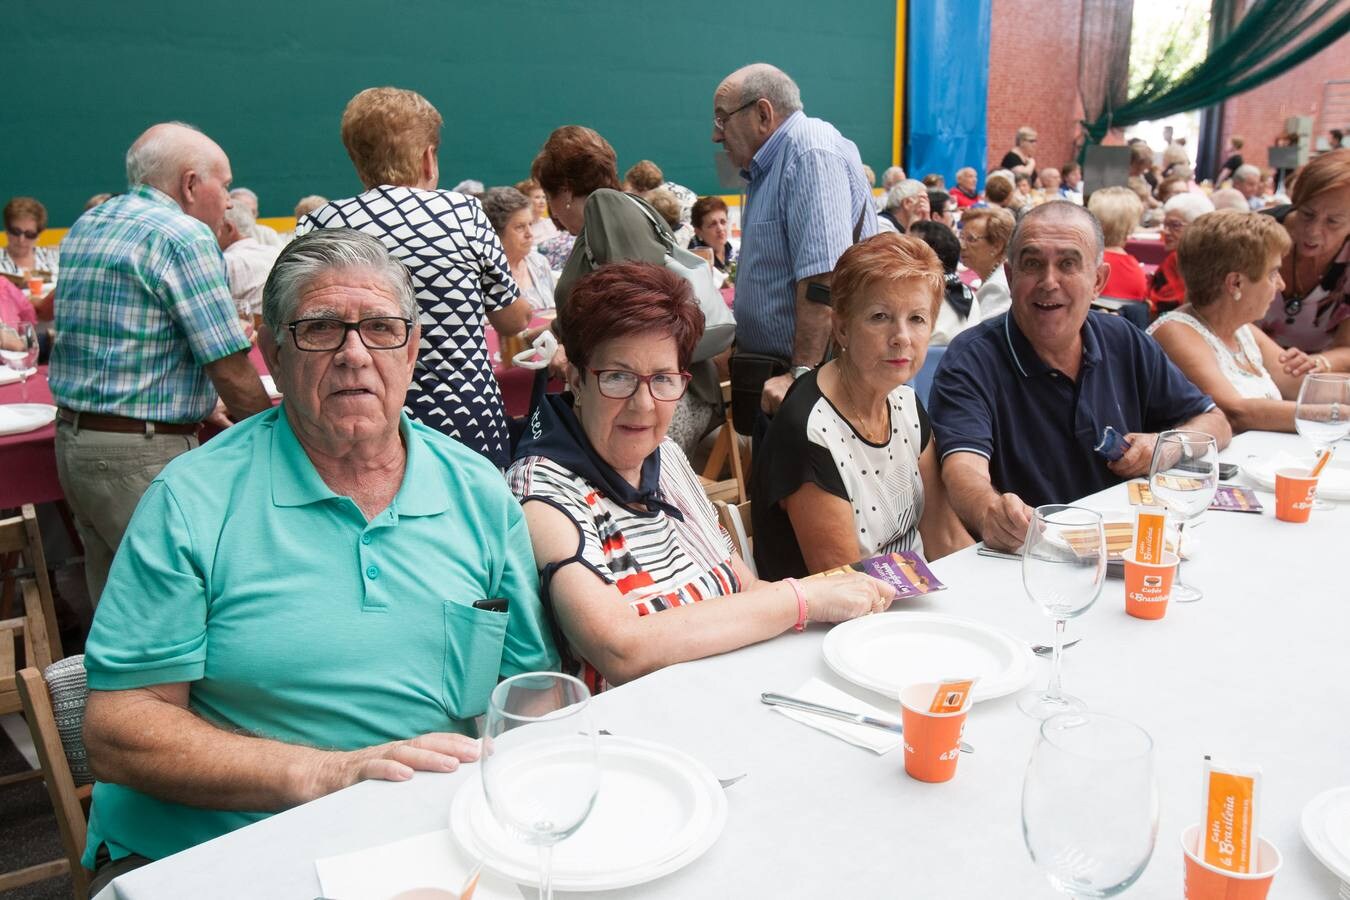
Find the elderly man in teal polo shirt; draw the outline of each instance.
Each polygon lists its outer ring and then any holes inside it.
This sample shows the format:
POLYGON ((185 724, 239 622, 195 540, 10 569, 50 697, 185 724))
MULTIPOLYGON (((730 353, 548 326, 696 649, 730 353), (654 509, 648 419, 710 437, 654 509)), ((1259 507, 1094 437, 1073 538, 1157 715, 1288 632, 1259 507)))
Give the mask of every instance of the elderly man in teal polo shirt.
POLYGON ((338 228, 318 231, 292 242, 279 258, 264 290, 262 345, 285 401, 174 461, 154 480, 136 511, 114 563, 85 651, 89 685, 85 738, 96 778, 85 861, 99 886, 126 870, 366 779, 407 780, 417 771, 447 772, 478 755, 473 725, 500 676, 557 667, 557 656, 540 607, 536 569, 522 512, 491 462, 401 413, 417 354, 417 310, 407 270, 372 237, 338 228))

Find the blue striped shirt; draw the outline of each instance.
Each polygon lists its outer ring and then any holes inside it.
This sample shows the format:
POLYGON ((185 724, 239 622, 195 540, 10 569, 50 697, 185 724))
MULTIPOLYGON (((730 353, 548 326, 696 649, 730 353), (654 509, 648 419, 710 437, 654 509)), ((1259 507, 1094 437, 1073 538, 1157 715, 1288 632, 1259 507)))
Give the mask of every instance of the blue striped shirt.
POLYGON ((183 213, 173 198, 147 185, 139 185, 85 213, 72 226, 61 245, 61 275, 54 307, 56 334, 48 379, 56 404, 76 411, 174 423, 198 422, 213 409, 218 395, 203 366, 251 347, 241 328, 228 285, 223 255, 209 226, 183 213))
POLYGON ((862 221, 860 239, 876 234, 878 225, 857 147, 827 122, 795 111, 754 154, 749 171, 741 174, 750 181, 742 224, 742 247, 738 265, 735 305, 738 347, 746 352, 770 353, 791 358, 796 328, 795 283, 808 277, 831 272, 839 256, 853 243, 854 228, 862 221))

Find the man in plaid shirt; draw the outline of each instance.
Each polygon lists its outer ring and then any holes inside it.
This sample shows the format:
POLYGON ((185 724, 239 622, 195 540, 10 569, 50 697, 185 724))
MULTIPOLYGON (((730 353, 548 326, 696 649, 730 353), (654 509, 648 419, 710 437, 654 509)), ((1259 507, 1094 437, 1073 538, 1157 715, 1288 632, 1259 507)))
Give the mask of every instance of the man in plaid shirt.
POLYGON ((87 212, 73 225, 63 243, 63 268, 55 310, 56 339, 48 377, 58 411, 56 450, 59 477, 86 549, 86 576, 92 602, 97 603, 126 524, 149 483, 171 459, 197 446, 196 429, 220 399, 235 421, 270 407, 270 401, 248 356, 250 344, 238 320, 216 236, 229 203, 230 166, 224 150, 195 128, 169 122, 149 128, 127 152, 128 191, 87 212))

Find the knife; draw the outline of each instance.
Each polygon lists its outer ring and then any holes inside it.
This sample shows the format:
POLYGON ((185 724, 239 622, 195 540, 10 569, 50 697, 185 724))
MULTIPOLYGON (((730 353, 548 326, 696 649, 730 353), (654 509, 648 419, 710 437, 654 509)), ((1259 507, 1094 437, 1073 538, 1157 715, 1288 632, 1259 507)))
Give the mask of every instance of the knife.
MULTIPOLYGON (((827 706, 808 701, 771 692, 763 692, 760 697, 764 704, 798 710, 856 724, 888 731, 897 734, 903 734, 902 723, 827 706)), ((959 745, 962 753, 974 753, 973 747, 962 740, 959 745)))

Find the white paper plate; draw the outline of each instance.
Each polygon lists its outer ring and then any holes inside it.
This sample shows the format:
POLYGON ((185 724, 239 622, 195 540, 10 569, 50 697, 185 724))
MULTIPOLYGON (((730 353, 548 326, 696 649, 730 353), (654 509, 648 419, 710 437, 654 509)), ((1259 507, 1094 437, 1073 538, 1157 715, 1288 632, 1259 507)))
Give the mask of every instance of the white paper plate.
POLYGON ((0 435, 8 435, 29 432, 42 428, 54 421, 57 409, 54 405, 44 404, 28 403, 26 404, 12 404, 0 405, 0 435))
MULTIPOLYGON (((556 889, 567 891, 609 890, 644 883, 674 872, 699 857, 714 843, 724 827, 727 811, 726 795, 714 775, 701 762, 670 746, 627 737, 605 736, 600 739, 601 785, 592 813, 576 833, 553 847, 553 882, 556 889)), ((459 845, 490 869, 523 884, 538 885, 538 849, 521 841, 497 823, 487 803, 480 778, 462 787, 451 802, 450 829, 459 845)))
POLYGON ((896 700, 901 688, 912 683, 940 680, 947 677, 980 677, 971 694, 974 702, 1000 697, 1025 687, 1034 675, 1035 658, 1027 644, 977 621, 936 614, 898 611, 857 618, 834 627, 826 636, 822 650, 827 664, 836 674, 851 682, 896 700))
POLYGON ((1317 859, 1344 881, 1350 882, 1350 787, 1340 787, 1319 794, 1305 806, 1301 818, 1300 829, 1303 840, 1317 859))
MULTIPOLYGON (((1275 471, 1282 468, 1299 467, 1307 468, 1314 464, 1314 454, 1310 450, 1305 455, 1296 455, 1282 452, 1268 459, 1251 459, 1241 466, 1250 481, 1256 486, 1269 491, 1274 491, 1275 471)), ((1350 500, 1350 459, 1342 452, 1330 460, 1318 478, 1317 497, 1330 500, 1350 500)))
POLYGON ((282 393, 277 388, 273 376, 269 375, 260 375, 260 379, 263 386, 270 399, 278 399, 282 397, 282 393))

